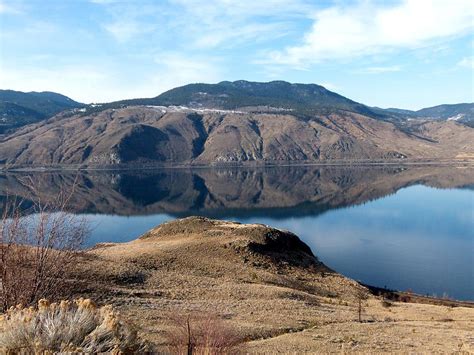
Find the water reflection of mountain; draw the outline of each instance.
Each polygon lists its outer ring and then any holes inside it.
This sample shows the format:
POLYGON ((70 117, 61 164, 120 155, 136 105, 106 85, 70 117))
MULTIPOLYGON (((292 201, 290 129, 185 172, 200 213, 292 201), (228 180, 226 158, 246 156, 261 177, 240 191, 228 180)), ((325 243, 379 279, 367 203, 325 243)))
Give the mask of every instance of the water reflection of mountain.
POLYGON ((93 171, 77 173, 10 173, 0 175, 0 199, 4 200, 6 196, 18 196, 27 200, 36 196, 30 186, 30 177, 35 183, 43 201, 55 195, 62 189, 71 190, 75 185, 70 207, 74 212, 125 215, 138 215, 167 213, 178 216, 194 212, 210 216, 251 214, 258 215, 284 216, 316 214, 332 209, 359 204, 391 194, 403 187, 419 184, 442 188, 454 188, 474 185, 474 168, 445 166, 441 167, 427 166, 320 167, 307 166, 303 167, 281 167, 250 169, 199 169, 191 170, 173 169, 156 171, 124 172, 103 172, 93 171))

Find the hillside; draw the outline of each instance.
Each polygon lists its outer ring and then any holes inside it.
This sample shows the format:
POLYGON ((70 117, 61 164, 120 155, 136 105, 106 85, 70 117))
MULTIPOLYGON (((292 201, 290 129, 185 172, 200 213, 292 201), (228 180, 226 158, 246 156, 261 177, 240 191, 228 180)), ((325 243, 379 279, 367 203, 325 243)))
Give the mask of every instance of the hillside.
POLYGON ((232 330, 241 343, 238 347, 246 353, 287 353, 356 351, 364 353, 370 351, 426 352, 473 351, 471 330, 474 320, 474 308, 437 306, 427 304, 383 301, 355 282, 336 273, 320 262, 307 245, 292 233, 257 224, 246 225, 195 217, 191 217, 159 225, 133 242, 100 244, 85 254, 77 272, 75 285, 79 296, 91 297, 102 303, 112 303, 125 316, 138 325, 141 335, 156 344, 159 351, 167 351, 169 340, 167 334, 176 332, 176 319, 193 319, 214 315, 232 330), (362 322, 358 322, 358 301, 363 299, 362 322))
POLYGON ((9 167, 30 166, 60 166, 71 165, 89 167, 108 167, 199 164, 204 165, 253 163, 260 164, 290 162, 309 163, 331 161, 391 161, 470 158, 474 155, 474 129, 452 122, 420 122, 407 131, 399 128, 394 124, 351 112, 344 112, 316 115, 303 119, 289 112, 267 113, 202 109, 189 109, 162 107, 133 106, 120 109, 109 109, 87 115, 59 115, 47 121, 25 127, 0 140, 0 163, 9 167))
POLYGON ((62 111, 74 108, 85 106, 63 95, 51 92, 24 92, 9 90, 0 90, 0 133, 7 131, 9 129, 17 128, 31 123, 35 123, 45 119, 49 118, 62 111))

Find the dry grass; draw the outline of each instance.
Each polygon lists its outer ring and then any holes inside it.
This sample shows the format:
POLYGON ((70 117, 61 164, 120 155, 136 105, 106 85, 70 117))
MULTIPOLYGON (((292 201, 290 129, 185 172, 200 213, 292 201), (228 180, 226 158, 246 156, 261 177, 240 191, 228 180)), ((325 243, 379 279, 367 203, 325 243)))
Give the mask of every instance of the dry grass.
POLYGON ((37 308, 24 308, 20 306, 10 309, 0 320, 0 351, 7 354, 28 353, 46 353, 67 352, 98 353, 102 352, 123 353, 142 351, 147 351, 146 345, 140 341, 134 328, 122 320, 117 312, 113 310, 111 306, 106 306, 99 308, 89 299, 78 299, 73 302, 63 301, 59 303, 50 303, 45 300, 40 300, 37 308))

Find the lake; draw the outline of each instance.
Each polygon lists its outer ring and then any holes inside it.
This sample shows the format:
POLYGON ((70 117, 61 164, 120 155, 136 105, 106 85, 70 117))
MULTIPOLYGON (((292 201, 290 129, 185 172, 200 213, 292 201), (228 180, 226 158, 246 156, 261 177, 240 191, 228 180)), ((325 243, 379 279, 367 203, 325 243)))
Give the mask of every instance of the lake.
POLYGON ((15 195, 26 200, 33 200, 40 197, 45 201, 62 190, 74 191, 68 206, 71 212, 87 216, 93 227, 92 234, 87 242, 88 247, 100 242, 122 242, 134 239, 154 226, 174 218, 195 215, 234 220, 246 223, 261 223, 292 231, 308 244, 319 259, 337 272, 370 285, 466 300, 474 300, 474 169, 467 167, 441 166, 336 166, 330 167, 312 166, 258 168, 171 169, 138 171, 62 173, 52 172, 18 173, 0 173, 0 199, 15 195), (29 179, 35 182, 36 189, 31 190, 29 179))

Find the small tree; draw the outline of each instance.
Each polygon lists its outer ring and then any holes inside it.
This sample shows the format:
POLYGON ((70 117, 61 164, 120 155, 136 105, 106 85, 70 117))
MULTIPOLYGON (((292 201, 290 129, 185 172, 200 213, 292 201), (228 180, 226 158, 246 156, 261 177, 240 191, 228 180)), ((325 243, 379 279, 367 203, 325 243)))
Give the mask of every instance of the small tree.
MULTIPOLYGON (((68 194, 61 192, 47 203, 43 203, 39 197, 26 209, 27 202, 7 198, 0 221, 0 306, 4 311, 9 308, 18 304, 27 305, 35 304, 44 297, 54 301, 65 294, 67 286, 66 272, 73 265, 79 250, 89 232, 87 221, 83 218, 67 212, 67 203, 74 190, 70 190, 68 194)), ((34 192, 35 188, 31 183, 32 196, 41 196, 34 192)))
POLYGON ((174 317, 175 327, 168 335, 168 343, 171 352, 175 354, 202 354, 211 355, 235 353, 240 342, 240 339, 236 331, 223 322, 221 319, 214 315, 193 314, 185 317, 174 317))
POLYGON ((368 299, 367 291, 364 289, 358 289, 356 292, 357 306, 358 322, 362 323, 362 315, 364 308, 364 301, 368 299))

